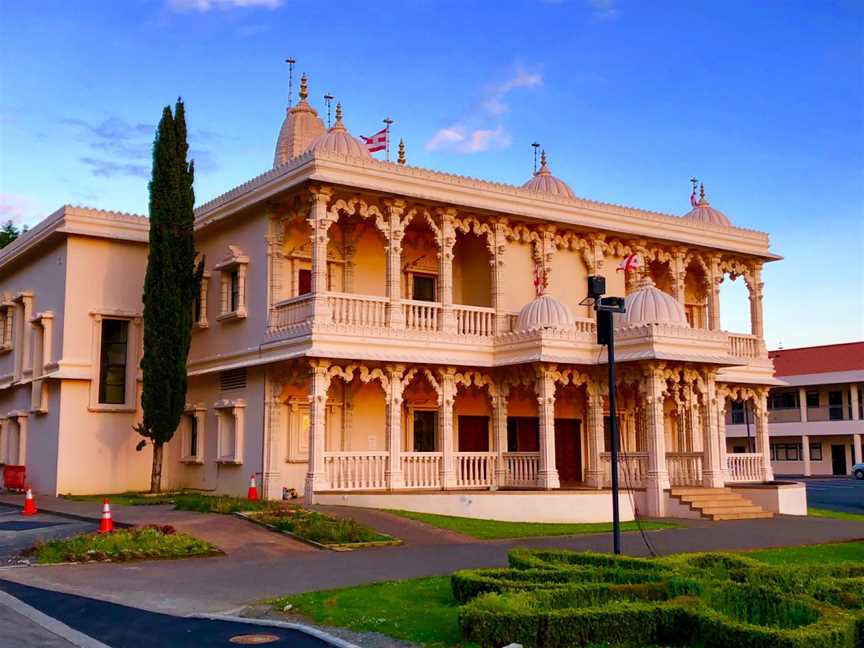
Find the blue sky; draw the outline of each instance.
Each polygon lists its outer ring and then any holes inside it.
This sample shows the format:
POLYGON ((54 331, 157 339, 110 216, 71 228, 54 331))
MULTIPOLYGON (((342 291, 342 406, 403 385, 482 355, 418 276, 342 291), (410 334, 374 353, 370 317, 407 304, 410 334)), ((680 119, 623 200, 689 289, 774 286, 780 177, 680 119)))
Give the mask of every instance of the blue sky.
MULTIPOLYGON (((125 0, 121 2, 0 2, 0 218, 33 224, 65 202, 145 214, 152 133, 163 105, 184 96, 197 168, 196 191, 200 204, 269 168, 287 97, 287 55, 298 59, 297 71, 310 74, 310 99, 321 111, 327 91, 344 103, 346 124, 354 134, 372 134, 387 115, 394 118, 393 135, 405 138, 410 164, 512 183, 523 183, 531 174, 533 140, 546 146, 552 170, 580 196, 677 214, 687 212, 690 176, 703 179, 711 202, 739 226, 770 232, 773 249, 786 259, 766 267, 766 338, 769 346, 794 346, 864 339, 864 6, 859 2, 630 2, 625 0, 324 2, 297 0, 125 0)), ((748 302, 740 281, 723 289, 723 326, 747 332, 748 302)))

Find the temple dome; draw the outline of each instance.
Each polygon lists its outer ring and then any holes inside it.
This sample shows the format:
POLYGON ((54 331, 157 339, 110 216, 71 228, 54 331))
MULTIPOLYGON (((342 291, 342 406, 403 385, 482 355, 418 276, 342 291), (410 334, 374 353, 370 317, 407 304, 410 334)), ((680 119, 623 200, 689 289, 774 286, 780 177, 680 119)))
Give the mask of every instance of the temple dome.
POLYGON ((710 206, 709 201, 705 198, 704 185, 700 185, 700 198, 695 207, 683 217, 696 222, 705 223, 727 227, 731 227, 732 223, 722 212, 710 206))
POLYGON ((677 326, 689 327, 683 306, 673 297, 658 289, 649 277, 643 277, 632 292, 625 297, 625 313, 615 315, 615 327, 634 326, 644 324, 667 324, 677 326))
POLYGON ((549 328, 560 329, 568 329, 574 325, 575 317, 567 306, 549 295, 544 294, 537 297, 522 308, 517 317, 514 330, 519 331, 526 331, 549 328))
POLYGON ((294 106, 288 109, 278 136, 274 158, 274 168, 282 165, 303 153, 315 139, 326 133, 326 128, 323 122, 318 116, 317 112, 307 101, 308 91, 306 74, 301 77, 300 92, 300 101, 294 106))
POLYGON ((336 113, 336 120, 333 126, 324 134, 313 141, 308 150, 317 153, 334 154, 353 157, 363 157, 370 158, 371 156, 366 146, 348 132, 342 122, 342 113, 341 104, 337 104, 336 113))
POLYGON ((563 181, 553 175, 547 165, 546 154, 544 150, 541 154, 541 164, 540 169, 535 172, 533 177, 521 187, 530 191, 574 199, 576 196, 568 185, 563 181))

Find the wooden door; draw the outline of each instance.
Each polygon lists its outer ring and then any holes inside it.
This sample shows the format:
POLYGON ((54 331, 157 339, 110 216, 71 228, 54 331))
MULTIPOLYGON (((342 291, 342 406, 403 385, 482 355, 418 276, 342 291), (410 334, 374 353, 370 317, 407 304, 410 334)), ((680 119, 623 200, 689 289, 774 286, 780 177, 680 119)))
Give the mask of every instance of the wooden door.
POLYGON ((832 475, 844 475, 848 474, 846 464, 846 449, 845 445, 831 445, 832 457, 832 475))
POLYGON ((458 418, 458 452, 489 452, 489 418, 485 416, 460 416, 458 418))
POLYGON ((556 466, 561 482, 582 482, 580 419, 555 419, 555 452, 556 466))

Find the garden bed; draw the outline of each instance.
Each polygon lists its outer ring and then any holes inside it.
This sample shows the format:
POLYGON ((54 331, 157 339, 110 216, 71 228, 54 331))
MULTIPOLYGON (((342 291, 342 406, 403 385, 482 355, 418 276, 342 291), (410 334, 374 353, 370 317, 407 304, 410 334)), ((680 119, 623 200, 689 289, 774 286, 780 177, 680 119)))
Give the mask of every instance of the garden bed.
POLYGON ((327 549, 337 551, 346 551, 363 548, 401 545, 402 541, 391 536, 379 533, 350 519, 336 518, 299 507, 290 507, 282 506, 271 510, 248 512, 237 512, 236 515, 321 549, 327 549))
POLYGON ((241 511, 256 511, 276 509, 282 506, 281 502, 264 500, 251 501, 241 497, 222 495, 214 495, 185 491, 152 494, 151 493, 129 492, 114 494, 77 496, 66 495, 65 498, 75 501, 96 501, 101 502, 106 498, 113 504, 125 506, 174 505, 176 510, 181 510, 205 513, 231 514, 241 511))
POLYGON ((125 562, 138 560, 169 559, 221 555, 221 551, 212 544, 186 534, 178 533, 170 526, 149 525, 116 530, 108 534, 87 533, 67 538, 38 543, 30 549, 22 552, 22 556, 35 558, 37 564, 100 562, 125 562))

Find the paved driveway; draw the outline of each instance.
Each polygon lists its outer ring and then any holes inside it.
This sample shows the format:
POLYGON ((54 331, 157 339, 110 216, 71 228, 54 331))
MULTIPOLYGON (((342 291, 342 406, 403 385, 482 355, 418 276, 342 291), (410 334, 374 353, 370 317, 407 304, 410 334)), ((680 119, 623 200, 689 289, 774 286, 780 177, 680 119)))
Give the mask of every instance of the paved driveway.
POLYGON ((19 508, 0 504, 0 565, 16 564, 22 562, 19 556, 21 551, 30 547, 40 540, 44 541, 52 539, 67 537, 81 533, 93 531, 98 527, 94 522, 82 521, 50 514, 40 513, 36 516, 21 516, 19 508))
POLYGON ((809 507, 828 509, 838 511, 864 514, 864 480, 857 480, 853 477, 842 477, 838 478, 812 478, 800 480, 806 483, 808 503, 809 507))

